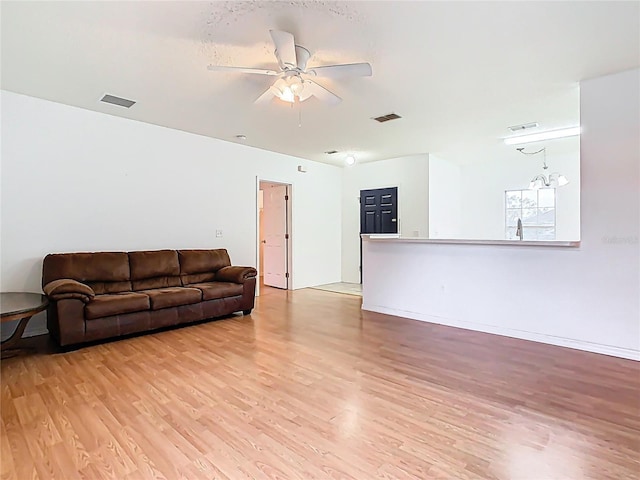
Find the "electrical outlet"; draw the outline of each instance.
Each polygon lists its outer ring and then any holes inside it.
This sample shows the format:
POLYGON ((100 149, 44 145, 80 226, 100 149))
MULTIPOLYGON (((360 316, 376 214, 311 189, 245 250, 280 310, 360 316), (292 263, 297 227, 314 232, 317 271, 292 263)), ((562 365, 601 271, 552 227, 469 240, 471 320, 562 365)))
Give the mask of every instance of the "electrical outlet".
POLYGON ((218 238, 223 237, 223 231, 221 230, 216 230, 216 237, 218 238))

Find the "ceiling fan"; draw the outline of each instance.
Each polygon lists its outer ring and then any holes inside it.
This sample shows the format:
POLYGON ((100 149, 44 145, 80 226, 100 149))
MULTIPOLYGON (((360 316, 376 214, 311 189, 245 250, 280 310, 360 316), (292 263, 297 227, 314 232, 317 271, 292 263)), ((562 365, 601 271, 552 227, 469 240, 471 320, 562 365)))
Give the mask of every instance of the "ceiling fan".
POLYGON ((370 63, 361 63, 319 66, 307 69, 307 62, 311 55, 307 49, 295 44, 294 37, 291 33, 275 30, 269 30, 275 47, 275 55, 279 65, 280 71, 265 69, 227 66, 209 65, 208 69, 212 71, 222 71, 273 76, 279 77, 261 96, 256 99, 254 103, 265 103, 271 101, 273 97, 277 97, 286 102, 295 103, 296 100, 301 102, 313 96, 324 102, 334 105, 341 102, 341 98, 317 83, 310 79, 314 77, 335 78, 372 75, 372 69, 370 63))

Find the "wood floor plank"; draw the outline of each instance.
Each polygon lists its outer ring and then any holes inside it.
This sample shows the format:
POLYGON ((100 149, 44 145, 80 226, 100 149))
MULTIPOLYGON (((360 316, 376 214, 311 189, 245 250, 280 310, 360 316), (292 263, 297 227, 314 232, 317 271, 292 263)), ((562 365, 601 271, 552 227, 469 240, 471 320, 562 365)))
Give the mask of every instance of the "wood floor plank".
POLYGON ((49 479, 261 479, 404 479, 535 480, 548 479, 640 479, 640 363, 621 359, 360 311, 361 298, 312 289, 291 292, 265 288, 251 316, 240 316, 89 346, 67 352, 54 352, 45 339, 30 339, 38 353, 1 361, 0 480, 49 479))
POLYGON ((3 421, 0 418, 0 479, 5 480, 10 480, 17 479, 17 470, 14 464, 13 457, 7 431, 3 421))

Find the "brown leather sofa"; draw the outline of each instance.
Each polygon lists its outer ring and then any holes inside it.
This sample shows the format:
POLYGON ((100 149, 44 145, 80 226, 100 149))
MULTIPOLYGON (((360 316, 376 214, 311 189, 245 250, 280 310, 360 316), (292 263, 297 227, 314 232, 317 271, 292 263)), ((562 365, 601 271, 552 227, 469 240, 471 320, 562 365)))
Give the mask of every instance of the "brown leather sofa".
POLYGON ((225 249, 209 250, 176 250, 49 254, 44 259, 42 280, 43 290, 50 302, 47 314, 48 329, 61 346, 76 344, 223 316, 240 311, 248 315, 254 306, 256 271, 253 267, 231 266, 229 255, 225 249))

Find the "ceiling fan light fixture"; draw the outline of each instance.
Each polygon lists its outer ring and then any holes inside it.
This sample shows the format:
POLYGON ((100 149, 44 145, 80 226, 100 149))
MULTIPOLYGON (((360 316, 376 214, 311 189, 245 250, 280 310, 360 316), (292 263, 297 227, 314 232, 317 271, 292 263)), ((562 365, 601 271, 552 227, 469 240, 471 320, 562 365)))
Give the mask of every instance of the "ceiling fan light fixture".
POLYGON ((302 91, 303 91, 304 87, 303 81, 302 81, 301 77, 297 76, 292 76, 290 77, 289 78, 289 88, 292 92, 294 95, 299 96, 302 91))
POLYGON ((274 53, 279 64, 279 71, 261 68, 209 65, 208 69, 212 71, 243 73, 281 77, 269 88, 253 102, 261 105, 270 102, 274 96, 288 103, 295 103, 296 99, 301 103, 312 96, 330 105, 336 105, 343 101, 340 97, 321 85, 312 81, 307 77, 335 78, 372 76, 371 64, 365 62, 348 64, 322 65, 307 70, 307 62, 312 55, 306 48, 295 44, 294 36, 288 32, 276 30, 269 30, 275 49, 274 53))
POLYGON ((291 88, 291 87, 288 86, 284 88, 282 92, 279 96, 280 99, 286 102, 293 103, 295 102, 295 94, 291 88))
POLYGON ((288 76, 290 77, 279 78, 270 88, 272 93, 281 100, 290 103, 294 103, 297 97, 299 101, 306 100, 310 95, 304 95, 304 81, 298 76, 288 76))
POLYGON ((299 101, 302 102, 313 96, 313 93, 311 89, 305 87, 302 90, 298 95, 299 101))

